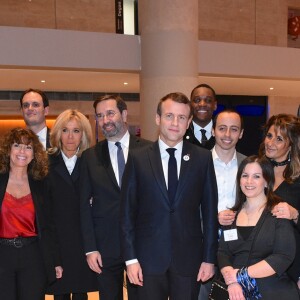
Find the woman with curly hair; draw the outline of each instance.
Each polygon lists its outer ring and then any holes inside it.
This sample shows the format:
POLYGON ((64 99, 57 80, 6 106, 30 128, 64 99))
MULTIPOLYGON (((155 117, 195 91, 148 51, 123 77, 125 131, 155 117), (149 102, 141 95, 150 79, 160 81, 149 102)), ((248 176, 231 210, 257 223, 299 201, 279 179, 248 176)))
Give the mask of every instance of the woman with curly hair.
POLYGON ((293 225, 295 234, 297 247, 295 260, 287 272, 297 284, 300 290, 300 224, 299 220, 300 200, 300 119, 294 115, 286 114, 279 114, 271 117, 266 124, 264 128, 264 132, 265 136, 259 152, 260 156, 266 156, 272 163, 274 168, 275 178, 274 190, 275 194, 281 197, 284 200, 274 207, 272 211, 275 217, 289 219, 293 225))
POLYGON ((92 139, 92 133, 91 126, 88 119, 78 110, 68 109, 61 113, 57 118, 51 130, 50 141, 52 148, 49 149, 49 173, 47 177, 49 185, 49 195, 53 210, 54 222, 58 232, 58 238, 64 273, 63 278, 48 287, 47 294, 54 294, 54 300, 70 300, 72 295, 72 300, 87 300, 87 292, 93 291, 97 291, 96 275, 88 266, 84 252, 80 226, 80 207, 79 194, 80 188, 79 181, 80 159, 81 153, 89 147, 92 139))
POLYGON ((48 172, 48 164, 47 155, 37 137, 30 129, 17 128, 10 131, 4 138, 0 146, 0 264, 1 268, 0 275, 0 299, 43 300, 47 284, 62 276, 62 271, 56 249, 55 242, 55 231, 50 221, 49 211, 51 211, 45 193, 44 179, 48 172))

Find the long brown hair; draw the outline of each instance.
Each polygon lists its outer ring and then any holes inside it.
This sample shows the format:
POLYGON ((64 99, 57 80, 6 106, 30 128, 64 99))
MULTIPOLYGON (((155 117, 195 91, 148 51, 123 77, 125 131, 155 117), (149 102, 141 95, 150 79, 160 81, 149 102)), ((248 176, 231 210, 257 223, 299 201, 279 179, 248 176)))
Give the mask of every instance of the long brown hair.
POLYGON ((14 143, 29 145, 30 144, 33 148, 33 152, 34 156, 33 160, 29 163, 28 168, 28 172, 34 179, 38 180, 42 179, 47 175, 48 171, 48 157, 43 147, 35 133, 29 129, 19 128, 14 128, 4 136, 0 146, 0 173, 8 173, 10 169, 10 156, 11 148, 14 143))
MULTIPOLYGON (((293 115, 289 114, 279 114, 271 117, 267 122, 264 127, 264 140, 271 126, 274 126, 274 130, 282 135, 284 139, 287 139, 289 143, 291 148, 290 153, 290 163, 289 161, 283 173, 284 179, 289 183, 291 183, 300 176, 300 122, 299 118, 293 115)), ((259 156, 265 156, 265 145, 264 141, 260 144, 259 152, 259 156)))

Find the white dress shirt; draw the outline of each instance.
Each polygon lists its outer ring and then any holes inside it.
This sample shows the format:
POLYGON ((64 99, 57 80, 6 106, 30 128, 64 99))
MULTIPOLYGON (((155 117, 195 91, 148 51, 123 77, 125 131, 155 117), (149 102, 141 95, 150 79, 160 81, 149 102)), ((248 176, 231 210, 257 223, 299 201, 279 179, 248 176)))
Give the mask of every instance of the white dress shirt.
POLYGON ((74 155, 70 158, 67 157, 63 152, 64 151, 61 151, 62 155, 64 161, 68 171, 70 175, 71 175, 75 166, 77 159, 77 154, 74 155))
POLYGON ((230 160, 227 164, 221 160, 216 152, 214 147, 212 150, 212 154, 214 167, 216 176, 218 191, 218 212, 229 209, 235 204, 236 194, 236 177, 238 168, 238 164, 236 156, 236 150, 231 161, 230 160))
POLYGON ((36 134, 38 136, 39 140, 42 144, 43 145, 45 150, 46 150, 47 133, 47 128, 46 125, 43 129, 36 134))
MULTIPOLYGON (((108 141, 108 145, 110 158, 111 162, 114 172, 117 181, 120 186, 119 179, 119 174, 117 157, 117 153, 118 147, 114 144, 117 142, 112 141, 108 141)), ((127 131, 120 141, 123 152, 125 161, 125 164, 127 161, 129 148, 130 136, 129 132, 127 131)))
POLYGON ((212 134, 212 126, 213 124, 212 119, 204 128, 200 126, 193 121, 194 131, 194 135, 199 142, 201 143, 202 137, 201 129, 205 129, 206 131, 205 135, 207 138, 208 141, 211 138, 212 134))
POLYGON ((168 188, 168 163, 170 155, 169 154, 165 149, 172 148, 178 149, 175 152, 175 156, 177 163, 177 174, 178 178, 179 178, 181 163, 182 149, 183 145, 183 141, 182 141, 175 146, 173 147, 171 147, 167 145, 159 138, 158 142, 161 156, 162 164, 164 175, 165 180, 167 188, 168 188))

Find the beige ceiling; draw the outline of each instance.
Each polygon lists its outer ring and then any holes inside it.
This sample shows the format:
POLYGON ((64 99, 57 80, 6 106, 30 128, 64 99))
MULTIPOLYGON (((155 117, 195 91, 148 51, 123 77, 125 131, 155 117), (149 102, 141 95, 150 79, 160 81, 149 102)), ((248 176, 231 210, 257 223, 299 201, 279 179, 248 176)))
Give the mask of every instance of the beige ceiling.
MULTIPOLYGON (((132 73, 118 73, 102 72, 80 71, 48 70, 0 69, 0 90, 23 90, 32 87, 48 91, 93 92, 108 92, 131 93, 139 93, 139 75, 132 73), (40 81, 45 79, 45 84, 40 81), (124 81, 129 84, 124 85, 124 81)), ((199 83, 207 83, 215 88, 217 94, 234 95, 255 95, 300 97, 300 81, 279 80, 267 79, 215 77, 209 76, 199 76, 199 83), (275 89, 270 90, 270 86, 275 89)))

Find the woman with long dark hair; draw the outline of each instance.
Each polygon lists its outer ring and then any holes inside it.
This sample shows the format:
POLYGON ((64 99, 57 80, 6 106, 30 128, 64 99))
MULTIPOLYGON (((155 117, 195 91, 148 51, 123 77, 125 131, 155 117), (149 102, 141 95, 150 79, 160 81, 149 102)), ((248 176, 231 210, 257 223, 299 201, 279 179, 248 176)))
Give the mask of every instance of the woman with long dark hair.
POLYGON ((272 211, 281 200, 280 198, 273 193, 274 177, 273 167, 270 161, 264 157, 250 156, 240 164, 237 175, 237 182, 239 185, 239 191, 236 203, 232 210, 236 212, 236 219, 232 225, 224 227, 220 241, 218 255, 219 267, 227 285, 230 299, 239 300, 249 300, 261 298, 267 300, 280 300, 284 299, 295 300, 299 300, 297 285, 287 276, 286 271, 294 259, 296 246, 291 222, 289 220, 276 218, 272 215, 272 211))

